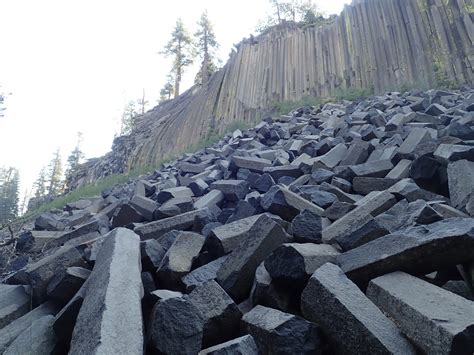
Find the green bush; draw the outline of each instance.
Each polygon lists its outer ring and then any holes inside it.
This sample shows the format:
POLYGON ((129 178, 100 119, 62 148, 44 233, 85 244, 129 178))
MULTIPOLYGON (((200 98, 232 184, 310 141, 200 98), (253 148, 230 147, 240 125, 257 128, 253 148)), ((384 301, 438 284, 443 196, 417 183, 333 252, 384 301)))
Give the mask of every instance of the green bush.
POLYGON ((351 101, 355 101, 355 100, 368 97, 372 95, 373 95, 374 91, 373 87, 371 88, 352 88, 342 89, 338 89, 337 88, 335 97, 337 101, 347 100, 351 101))
POLYGON ((272 103, 271 107, 271 111, 273 114, 284 115, 289 114, 293 110, 297 108, 302 107, 318 106, 325 103, 326 103, 332 100, 328 99, 324 99, 320 97, 308 96, 304 96, 301 100, 297 100, 293 101, 289 100, 281 102, 276 102, 272 103))

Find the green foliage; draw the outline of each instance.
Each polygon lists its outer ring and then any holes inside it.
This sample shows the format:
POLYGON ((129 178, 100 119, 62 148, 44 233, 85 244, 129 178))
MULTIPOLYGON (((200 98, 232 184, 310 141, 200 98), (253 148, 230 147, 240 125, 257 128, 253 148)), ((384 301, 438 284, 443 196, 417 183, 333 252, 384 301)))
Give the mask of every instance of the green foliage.
POLYGON ((37 179, 34 183, 33 186, 34 191, 35 189, 34 197, 36 198, 40 198, 45 196, 46 194, 47 183, 46 178, 46 169, 47 168, 43 167, 42 168, 37 179))
POLYGON ((120 131, 120 136, 130 134, 132 130, 134 127, 135 119, 137 115, 137 113, 135 103, 132 99, 125 105, 124 110, 122 115, 120 131))
POLYGON ((371 96, 374 92, 374 88, 372 87, 370 88, 356 88, 338 89, 336 90, 335 99, 339 101, 344 100, 355 101, 355 100, 371 96))
POLYGON ((213 28, 211 21, 209 20, 207 10, 202 13, 200 20, 197 22, 198 28, 197 32, 194 34, 196 47, 198 51, 197 54, 202 59, 201 68, 196 77, 195 82, 200 84, 208 81, 209 76, 213 74, 216 70, 216 66, 214 62, 215 51, 219 46, 213 28))
POLYGON ((8 168, 0 168, 0 225, 8 223, 14 219, 18 214, 19 190, 19 172, 16 168, 10 167, 8 168))
POLYGON ((445 70, 443 69, 441 64, 435 62, 434 66, 435 76, 435 84, 438 88, 453 89, 457 88, 459 85, 459 83, 449 78, 445 70))
POLYGON ((49 185, 48 190, 48 195, 50 198, 54 197, 58 195, 62 192, 64 185, 63 187, 62 177, 63 173, 62 162, 59 148, 54 154, 54 156, 48 167, 48 173, 47 180, 49 185))
POLYGON ((173 84, 175 80, 173 74, 169 73, 167 76, 166 82, 164 86, 160 91, 160 99, 159 101, 160 103, 171 99, 174 93, 174 86, 173 84))
POLYGON ((306 96, 299 100, 291 101, 291 100, 280 102, 275 102, 271 105, 271 109, 272 113, 281 115, 285 115, 289 113, 296 108, 301 107, 319 106, 320 105, 326 103, 330 101, 330 99, 324 99, 320 97, 306 96))
POLYGON ((76 172, 78 167, 81 162, 81 160, 85 157, 83 152, 82 152, 80 147, 83 140, 83 136, 82 132, 78 132, 77 135, 77 141, 76 146, 69 156, 67 160, 67 168, 65 173, 66 177, 66 183, 68 182, 72 175, 73 176, 76 172))

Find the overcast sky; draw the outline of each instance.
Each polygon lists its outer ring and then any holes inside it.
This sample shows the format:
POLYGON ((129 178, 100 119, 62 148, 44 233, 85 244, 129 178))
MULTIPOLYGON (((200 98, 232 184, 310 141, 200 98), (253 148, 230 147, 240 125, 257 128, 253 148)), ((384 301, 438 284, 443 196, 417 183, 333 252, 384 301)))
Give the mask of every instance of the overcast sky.
MULTIPOLYGON (((203 10, 207 9, 220 44, 219 57, 225 62, 233 45, 254 31, 256 25, 268 9, 268 0, 242 0, 238 1, 202 0, 161 1, 155 0, 0 0, 0 81, 0 91, 13 92, 6 100, 7 108, 5 117, 0 119, 0 166, 14 166, 20 169, 22 192, 31 186, 42 166, 47 165, 56 149, 60 148, 64 162, 75 145, 78 130, 85 134, 82 149, 88 158, 99 156, 110 150, 112 140, 118 128, 125 101, 140 98, 144 87, 150 107, 155 106, 171 63, 159 55, 167 41, 177 18, 181 17, 191 33, 195 31, 195 24, 203 10)), ((318 0, 318 5, 327 15, 340 12, 349 0, 318 0)), ((183 90, 190 86, 197 69, 189 69, 184 77, 183 90)))

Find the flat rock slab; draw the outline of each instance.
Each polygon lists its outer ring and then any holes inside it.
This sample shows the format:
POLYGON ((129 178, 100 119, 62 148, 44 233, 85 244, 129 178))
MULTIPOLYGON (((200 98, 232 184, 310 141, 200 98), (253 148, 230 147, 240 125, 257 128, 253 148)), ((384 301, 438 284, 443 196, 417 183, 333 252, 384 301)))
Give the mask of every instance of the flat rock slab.
POLYGON ((217 279, 217 272, 228 257, 225 255, 202 266, 192 271, 183 277, 182 280, 187 292, 191 291, 197 286, 208 281, 217 279))
POLYGON ((208 211, 207 208, 202 209, 188 212, 171 217, 149 223, 142 226, 137 227, 133 230, 144 240, 153 238, 157 239, 166 233, 172 230, 187 230, 193 226, 195 217, 203 217, 207 216, 208 211))
POLYGON ((48 297, 52 299, 61 304, 65 305, 78 291, 82 286, 87 279, 91 272, 90 270, 80 267, 69 267, 64 271, 56 275, 50 282, 47 287, 47 293, 48 297))
POLYGON ((44 316, 51 315, 55 315, 58 309, 53 303, 46 302, 15 320, 5 327, 0 330, 0 353, 4 354, 4 352, 8 347, 19 335, 33 324, 37 320, 44 316))
POLYGON ((247 169, 253 172, 262 173, 263 173, 264 168, 272 166, 272 162, 270 160, 262 158, 255 157, 251 157, 233 156, 232 159, 232 163, 230 164, 234 164, 237 168, 247 169))
POLYGON ((140 243, 140 237, 128 229, 117 228, 107 235, 99 253, 93 270, 87 281, 87 291, 74 328, 69 354, 119 353, 140 354, 143 350, 143 326, 141 304, 141 299, 143 295, 143 288, 141 280, 140 243))
POLYGON ((474 218, 451 218, 425 226, 412 227, 405 230, 387 235, 344 253, 337 257, 337 262, 341 268, 353 281, 363 284, 374 278, 397 270, 424 274, 447 267, 470 261, 474 252, 474 218))
POLYGON ((224 195, 225 199, 229 201, 238 201, 244 199, 245 195, 249 192, 249 182, 242 180, 219 180, 211 184, 210 188, 215 189, 221 191, 224 195))
POLYGON ((320 329, 317 325, 297 316, 274 309, 258 305, 243 316, 242 320, 250 334, 255 340, 259 349, 262 354, 321 354, 322 350, 322 342, 320 334, 320 329))
POLYGON ((318 215, 322 215, 325 210, 310 202, 293 192, 281 186, 274 186, 261 198, 261 205, 263 209, 274 214, 278 215, 282 218, 288 221, 292 221, 300 212, 306 209, 318 215))
POLYGON ((471 195, 474 195, 474 162, 466 160, 459 160, 448 165, 448 179, 450 199, 453 207, 460 208, 460 209, 464 208, 467 204, 471 195))
POLYGON ((52 354, 56 345, 56 336, 53 330, 54 316, 50 315, 46 315, 36 320, 14 340, 3 354, 6 355, 35 354, 52 354))
POLYGON ((219 205, 224 199, 224 195, 221 191, 217 190, 212 190, 208 192, 208 193, 201 197, 196 201, 194 203, 193 207, 197 210, 204 208, 211 208, 211 207, 219 205))
POLYGON ((253 355, 257 355, 259 354, 257 346, 254 339, 251 335, 247 335, 216 345, 200 351, 197 355, 227 355, 232 354, 253 355))
POLYGON ((376 278, 371 281, 367 290, 367 296, 381 309, 395 321, 404 334, 427 354, 474 354, 474 302, 468 300, 408 274, 401 272, 395 272, 376 278))
POLYGON ((275 249, 280 245, 289 240, 283 228, 266 215, 261 215, 250 231, 247 239, 241 243, 240 247, 232 252, 227 259, 222 265, 217 274, 217 281, 236 302, 242 301, 248 297, 254 279, 255 271, 260 263, 275 249))
POLYGON ((302 312, 305 318, 320 325, 323 331, 338 352, 345 354, 417 354, 412 346, 402 335, 395 325, 362 293, 358 287, 347 278, 338 266, 328 263, 318 269, 311 277, 302 294, 301 304, 302 312))
POLYGON ((30 304, 31 300, 28 291, 29 287, 21 285, 10 285, 0 284, 0 329, 6 326, 13 321, 27 313, 30 309, 30 304))

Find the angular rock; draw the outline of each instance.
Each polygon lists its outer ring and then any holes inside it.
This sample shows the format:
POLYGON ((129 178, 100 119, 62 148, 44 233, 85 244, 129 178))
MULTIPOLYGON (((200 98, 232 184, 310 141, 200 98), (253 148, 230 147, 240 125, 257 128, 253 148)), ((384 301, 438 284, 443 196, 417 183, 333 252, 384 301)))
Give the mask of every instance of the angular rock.
POLYGON ((256 222, 249 233, 249 237, 241 243, 240 248, 234 250, 222 265, 217 274, 217 281, 235 301, 239 302, 245 299, 249 294, 251 289, 256 268, 270 253, 280 245, 288 241, 288 237, 283 229, 271 219, 265 215, 261 215, 256 222))
POLYGON ((154 201, 153 200, 143 196, 134 196, 130 202, 131 206, 136 209, 139 213, 143 215, 147 221, 153 221, 155 212, 158 207, 158 204, 154 201))
POLYGON ((321 338, 321 331, 317 325, 297 316, 277 310, 259 305, 244 315, 242 319, 249 333, 255 340, 259 349, 262 354, 322 354, 323 342, 321 338))
POLYGON ((68 267, 65 271, 58 274, 50 281, 47 287, 47 296, 55 301, 59 304, 65 305, 79 290, 87 279, 91 272, 90 270, 80 267, 68 267))
POLYGON ((215 189, 222 192, 224 194, 224 198, 229 201, 237 201, 243 199, 247 193, 249 188, 249 183, 245 181, 241 180, 220 180, 211 184, 211 189, 215 189))
POLYGON ((141 257, 142 265, 142 271, 156 271, 160 264, 166 252, 165 248, 155 239, 151 239, 140 242, 141 257))
POLYGON ((389 192, 395 195, 399 199, 404 198, 411 202, 421 199, 427 201, 447 201, 446 197, 437 194, 430 191, 425 190, 420 187, 411 179, 402 179, 387 190, 389 192))
POLYGON ((399 147, 397 152, 399 156, 403 158, 407 158, 411 156, 419 144, 426 142, 431 140, 431 137, 429 133, 426 129, 417 127, 412 129, 407 137, 404 141, 403 144, 399 147))
POLYGON ((10 285, 0 284, 0 329, 6 326, 13 321, 27 313, 30 309, 30 302, 29 287, 21 285, 10 285))
POLYGON ((385 177, 387 179, 391 179, 395 180, 408 178, 410 173, 410 168, 412 161, 407 159, 401 159, 397 164, 385 177))
POLYGON ((157 270, 157 277, 160 287, 168 288, 168 289, 180 291, 183 286, 181 280, 183 276, 190 272, 194 261, 198 256, 204 244, 205 238, 199 234, 191 232, 181 232, 177 237, 166 253, 160 265, 157 270))
POLYGON ((283 166, 279 166, 264 168, 264 173, 267 173, 276 181, 283 177, 288 176, 296 179, 297 178, 304 174, 303 173, 299 168, 300 167, 289 165, 281 165, 283 166))
POLYGON ((440 144, 436 150, 433 154, 436 159, 442 164, 447 165, 451 162, 461 160, 465 160, 474 161, 474 146, 465 145, 445 144, 440 144))
POLYGON ((214 206, 220 205, 220 204, 224 199, 224 195, 221 191, 217 190, 211 190, 205 195, 200 198, 194 203, 194 207, 195 209, 210 208, 214 206))
POLYGON ((267 173, 261 175, 257 180, 251 183, 251 187, 254 188, 260 192, 264 193, 268 191, 271 187, 275 185, 275 182, 271 175, 267 173))
POLYGON ((198 197, 203 196, 205 192, 209 187, 209 186, 204 180, 200 179, 196 179, 187 186, 193 191, 194 196, 198 197))
POLYGON ((35 230, 40 230, 61 231, 65 229, 65 225, 57 219, 56 219, 54 215, 48 213, 44 213, 37 217, 35 221, 35 230))
POLYGON ((464 263, 472 259, 472 254, 474 250, 474 219, 466 218, 451 218, 425 226, 413 227, 387 235, 342 254, 337 258, 337 262, 350 279, 358 283, 364 283, 375 277, 397 270, 424 274, 450 266, 464 263))
POLYGON ((472 354, 474 350, 474 303, 422 280, 402 272, 395 272, 376 278, 371 281, 367 290, 367 296, 381 309, 395 321, 404 334, 427 354, 472 354))
POLYGON ((293 219, 292 224, 292 229, 294 238, 296 242, 301 243, 321 243, 323 223, 322 219, 319 215, 315 213, 310 210, 304 209, 293 219))
POLYGON ((279 216, 285 220, 292 221, 302 210, 307 209, 318 215, 322 214, 324 210, 318 206, 304 199, 298 195, 283 187, 279 186, 274 186, 262 197, 261 204, 263 209, 279 216))
POLYGON ((334 221, 340 218, 341 218, 352 210, 352 209, 356 207, 352 204, 351 204, 344 202, 337 201, 334 203, 328 208, 324 211, 323 216, 324 217, 328 218, 329 220, 334 221))
POLYGON ((465 207, 469 201, 470 197, 474 194, 474 162, 466 160, 459 160, 448 165, 448 178, 450 199, 452 206, 461 209, 465 207))
POLYGON ((221 266, 227 258, 227 256, 223 256, 206 264, 192 271, 181 279, 185 287, 187 292, 191 292, 195 287, 200 285, 208 281, 215 280, 217 276, 217 272, 221 266))
POLYGON ((140 276, 141 270, 139 236, 127 229, 117 228, 108 234, 99 253, 94 268, 85 285, 87 291, 78 315, 72 336, 69 354, 118 353, 137 354, 143 352, 143 332, 141 302, 143 295, 143 288, 140 276))
POLYGON ((377 160, 379 161, 374 161, 352 166, 349 168, 355 177, 385 177, 394 167, 390 160, 377 160))
POLYGON ((326 169, 318 168, 314 170, 313 170, 311 174, 311 178, 314 182, 316 184, 320 184, 324 182, 330 182, 332 178, 333 178, 335 174, 331 171, 326 169))
POLYGON ((156 197, 156 201, 161 204, 173 198, 179 198, 192 197, 193 193, 191 189, 187 187, 183 186, 179 186, 181 187, 176 187, 165 189, 159 192, 156 197))
POLYGON ((199 351, 198 355, 216 355, 237 354, 254 355, 258 355, 258 349, 256 343, 251 335, 246 335, 217 345, 199 351))
POLYGON ((333 247, 329 245, 307 243, 303 244, 291 243, 281 245, 264 261, 265 267, 273 280, 278 283, 292 287, 303 287, 315 270, 327 262, 334 262, 336 258, 340 253, 333 247))
POLYGON ((253 157, 245 157, 233 155, 231 164, 235 165, 238 168, 242 168, 247 169, 253 172, 262 173, 263 173, 264 168, 272 166, 272 162, 270 160, 261 158, 253 157))
POLYGON ((122 227, 132 223, 139 223, 145 221, 145 217, 138 211, 133 207, 127 203, 117 209, 114 213, 111 224, 112 228, 122 227))
POLYGON ((374 191, 382 191, 387 189, 394 185, 397 181, 397 180, 386 178, 364 177, 354 177, 352 185, 355 192, 364 195, 366 195, 374 191))
POLYGON ((305 318, 320 325, 324 333, 329 339, 337 352, 348 354, 371 354, 375 353, 386 354, 415 354, 416 350, 412 346, 402 335, 397 328, 359 289, 355 284, 350 281, 336 265, 328 263, 319 268, 311 277, 302 294, 301 308, 305 318))
POLYGON ((188 212, 175 216, 152 222, 136 228, 134 230, 141 238, 143 240, 155 238, 156 239, 160 237, 166 233, 172 230, 185 230, 189 229, 193 226, 194 222, 196 216, 204 217, 208 215, 209 210, 206 208, 188 212))

